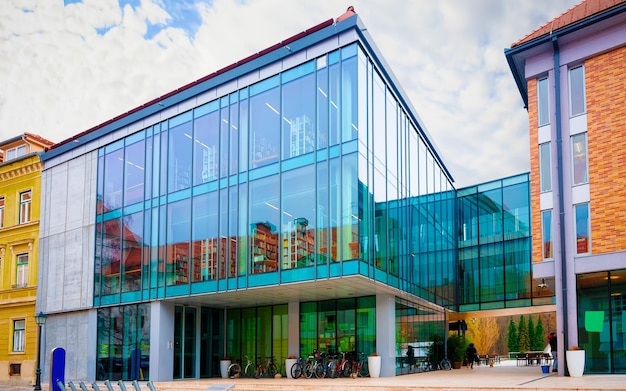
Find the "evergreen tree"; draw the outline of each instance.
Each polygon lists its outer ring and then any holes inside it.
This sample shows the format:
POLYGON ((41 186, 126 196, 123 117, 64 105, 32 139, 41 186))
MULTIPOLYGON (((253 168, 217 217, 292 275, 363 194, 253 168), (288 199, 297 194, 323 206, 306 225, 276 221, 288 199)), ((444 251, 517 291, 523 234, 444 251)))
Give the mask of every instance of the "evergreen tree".
POLYGON ((542 317, 539 317, 536 328, 535 329, 535 335, 534 339, 536 344, 533 346, 533 350, 543 350, 543 349, 547 342, 546 341, 545 332, 541 318, 542 317))
POLYGON ((508 351, 511 352, 518 352, 519 350, 519 342, 517 330, 515 323, 513 319, 511 319, 509 323, 508 332, 508 339, 507 343, 508 351))
POLYGON ((532 351, 536 351, 535 346, 535 329, 534 322, 531 315, 529 315, 527 324, 528 342, 528 350, 532 351))
POLYGON ((521 315, 518 326, 519 344, 519 352, 525 352, 530 350, 530 342, 529 338, 527 325, 523 315, 521 315))

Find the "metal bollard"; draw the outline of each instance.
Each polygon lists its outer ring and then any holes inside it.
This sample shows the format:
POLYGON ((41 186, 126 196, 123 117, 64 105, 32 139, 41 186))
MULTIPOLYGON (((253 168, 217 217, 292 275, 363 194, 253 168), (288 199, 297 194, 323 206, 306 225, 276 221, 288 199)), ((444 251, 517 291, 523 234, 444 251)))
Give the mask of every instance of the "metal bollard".
POLYGON ((141 391, 141 387, 139 385, 137 380, 134 380, 133 379, 132 384, 134 387, 135 391, 141 391))
POLYGON ((149 382, 148 380, 147 385, 150 390, 151 391, 156 391, 156 390, 152 382, 150 380, 149 382))
POLYGON ((79 384, 80 387, 82 391, 88 391, 87 387, 84 382, 81 381, 79 384))
POLYGON ((91 383, 93 384, 92 385, 93 391, 100 391, 99 387, 95 381, 91 383))
POLYGON ((65 391, 66 389, 65 390, 65 385, 59 380, 57 380, 57 386, 59 391, 65 391))
POLYGON ((68 385, 72 391, 77 391, 76 387, 75 387, 73 382, 72 381, 68 381, 68 385))
POLYGON ((123 381, 124 380, 118 380, 118 384, 121 390, 122 391, 127 391, 127 390, 123 381))
POLYGON ((114 391, 111 384, 109 380, 105 380, 104 383, 107 388, 108 391, 114 391))

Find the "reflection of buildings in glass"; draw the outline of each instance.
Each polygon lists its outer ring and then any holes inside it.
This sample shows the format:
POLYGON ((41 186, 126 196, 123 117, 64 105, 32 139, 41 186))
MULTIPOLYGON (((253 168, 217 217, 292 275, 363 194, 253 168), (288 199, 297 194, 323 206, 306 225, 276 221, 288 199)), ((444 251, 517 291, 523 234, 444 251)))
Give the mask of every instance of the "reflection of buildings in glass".
POLYGON ((252 223, 252 238, 251 259, 252 263, 251 267, 252 273, 262 273, 277 270, 277 257, 278 235, 276 232, 276 227, 272 224, 268 222, 264 222, 260 223, 252 223))
POLYGON ((263 166, 278 161, 278 152, 275 146, 269 142, 266 138, 262 138, 258 140, 255 139, 255 134, 253 134, 253 139, 254 151, 252 163, 252 168, 263 166))
POLYGON ((312 265, 313 261, 308 255, 315 253, 315 239, 314 230, 307 229, 309 222, 306 218, 297 218, 288 222, 283 228, 283 256, 282 269, 288 269, 305 266, 312 265))
POLYGON ((310 119, 305 115, 301 115, 290 121, 290 157, 294 157, 309 152, 313 151, 314 145, 314 131, 312 128, 310 119))
POLYGON ((203 148, 202 167, 202 183, 217 179, 217 157, 215 149, 216 149, 215 145, 211 146, 212 147, 206 146, 203 148))

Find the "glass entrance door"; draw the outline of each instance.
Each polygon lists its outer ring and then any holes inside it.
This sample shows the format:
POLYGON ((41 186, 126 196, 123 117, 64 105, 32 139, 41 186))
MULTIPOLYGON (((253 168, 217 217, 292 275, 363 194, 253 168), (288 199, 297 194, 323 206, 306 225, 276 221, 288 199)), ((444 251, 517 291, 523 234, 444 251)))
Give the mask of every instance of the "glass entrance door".
POLYGON ((182 306, 176 306, 175 311, 174 342, 174 356, 173 379, 186 379, 197 378, 197 368, 198 364, 197 357, 197 309, 192 307, 182 306))

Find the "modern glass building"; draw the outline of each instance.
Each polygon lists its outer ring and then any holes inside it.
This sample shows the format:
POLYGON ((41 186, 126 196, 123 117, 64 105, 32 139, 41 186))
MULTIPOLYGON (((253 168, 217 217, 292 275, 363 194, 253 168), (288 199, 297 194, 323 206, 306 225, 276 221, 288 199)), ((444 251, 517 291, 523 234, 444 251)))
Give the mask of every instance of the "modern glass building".
POLYGON ((460 311, 526 306, 531 304, 529 188, 527 174, 470 188, 457 195, 451 176, 422 123, 356 15, 342 21, 329 20, 250 57, 54 146, 44 155, 41 256, 38 309, 48 314, 45 347, 64 346, 68 352, 67 377, 86 379, 149 379, 156 381, 218 376, 220 357, 263 359, 272 355, 279 364, 288 356, 309 355, 313 350, 376 353, 382 356, 382 377, 403 372, 398 360, 409 345, 426 346, 435 334, 446 335, 447 322, 460 311))

